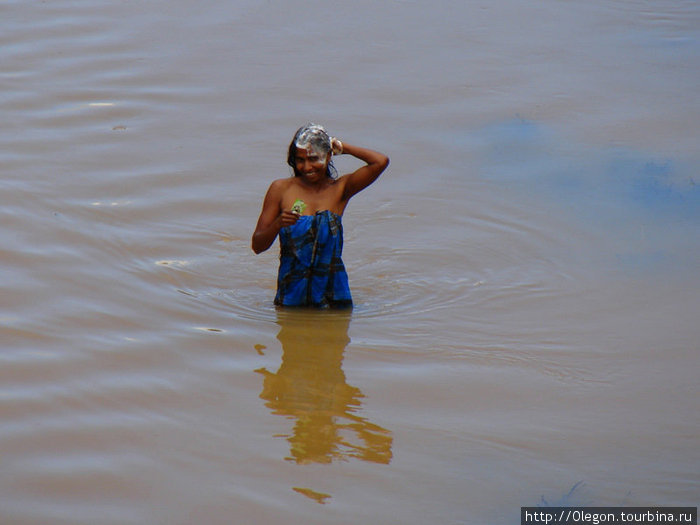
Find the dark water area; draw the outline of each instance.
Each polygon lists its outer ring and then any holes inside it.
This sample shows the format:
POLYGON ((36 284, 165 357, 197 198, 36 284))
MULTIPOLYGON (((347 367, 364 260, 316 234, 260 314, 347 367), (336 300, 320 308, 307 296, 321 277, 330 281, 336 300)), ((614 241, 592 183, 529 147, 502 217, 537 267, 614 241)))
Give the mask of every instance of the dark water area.
MULTIPOLYGON (((554 504, 610 506, 697 506, 700 484, 700 419, 698 415, 700 216, 698 137, 700 72, 700 7, 693 1, 466 2, 237 2, 54 0, 0 2, 0 522, 10 524, 177 524, 518 523, 521 506, 554 504), (279 248, 255 256, 249 242, 269 182, 289 174, 285 153, 295 129, 309 120, 323 123, 333 136, 389 154, 392 165, 372 187, 353 198, 343 217, 346 263, 355 307, 347 312, 279 311, 273 305, 279 248)), ((359 165, 344 155, 335 162, 341 174, 359 165)))

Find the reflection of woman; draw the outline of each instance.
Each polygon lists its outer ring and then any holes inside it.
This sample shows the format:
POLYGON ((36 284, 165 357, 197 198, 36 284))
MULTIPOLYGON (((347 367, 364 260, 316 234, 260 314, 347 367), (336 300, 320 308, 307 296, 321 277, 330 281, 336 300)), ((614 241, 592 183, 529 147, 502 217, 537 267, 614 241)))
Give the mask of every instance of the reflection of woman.
POLYGON ((352 305, 346 270, 342 260, 343 234, 341 218, 350 198, 374 182, 387 167, 390 159, 381 153, 345 143, 329 136, 323 127, 315 124, 308 124, 297 131, 288 149, 288 163, 294 172, 294 177, 273 181, 266 194, 252 240, 252 247, 256 254, 267 250, 279 234, 281 251, 277 291, 274 304, 288 306, 343 307, 352 305), (351 173, 335 178, 336 173, 331 161, 332 154, 349 154, 365 162, 363 166, 351 173))
POLYGON ((278 336, 283 348, 282 364, 275 375, 264 368, 256 371, 264 375, 263 390, 260 396, 274 413, 296 419, 293 434, 286 436, 290 444, 291 460, 300 463, 329 463, 336 459, 352 457, 379 463, 390 463, 392 438, 390 432, 357 415, 363 395, 359 389, 347 384, 341 367, 345 348, 350 340, 347 333, 350 320, 350 312, 315 312, 286 310, 278 312, 278 323, 281 327, 278 336))

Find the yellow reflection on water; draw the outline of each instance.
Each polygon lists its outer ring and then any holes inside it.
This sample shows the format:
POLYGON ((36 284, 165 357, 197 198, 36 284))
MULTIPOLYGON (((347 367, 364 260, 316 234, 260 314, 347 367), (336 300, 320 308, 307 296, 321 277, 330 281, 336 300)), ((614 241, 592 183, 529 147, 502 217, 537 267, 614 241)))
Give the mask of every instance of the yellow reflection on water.
POLYGON ((350 340, 348 332, 352 311, 335 311, 279 310, 276 318, 280 328, 277 336, 283 348, 282 363, 277 372, 273 373, 264 368, 255 371, 264 376, 261 397, 273 414, 285 416, 295 421, 292 433, 284 435, 290 444, 290 460, 300 464, 313 463, 325 463, 352 458, 387 464, 391 461, 392 433, 357 414, 361 411, 361 401, 364 396, 359 388, 347 384, 342 365, 345 349, 350 340))
POLYGON ((331 498, 331 495, 323 493, 318 492, 308 488, 297 487, 293 487, 293 490, 321 504, 325 504, 327 499, 331 498))

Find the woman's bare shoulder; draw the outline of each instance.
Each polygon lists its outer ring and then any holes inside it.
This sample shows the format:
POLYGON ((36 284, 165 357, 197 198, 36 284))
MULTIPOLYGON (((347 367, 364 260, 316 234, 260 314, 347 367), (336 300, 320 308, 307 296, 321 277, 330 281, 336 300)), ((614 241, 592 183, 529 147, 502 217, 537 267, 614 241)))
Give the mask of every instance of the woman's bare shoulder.
POLYGON ((277 194, 285 192, 288 189, 293 186, 294 182, 293 178, 283 178, 277 179, 272 181, 269 186, 268 193, 273 193, 277 194))
POLYGON ((270 185, 271 187, 273 186, 281 188, 285 188, 289 187, 293 185, 295 181, 292 177, 285 177, 287 178, 282 178, 273 180, 270 185))

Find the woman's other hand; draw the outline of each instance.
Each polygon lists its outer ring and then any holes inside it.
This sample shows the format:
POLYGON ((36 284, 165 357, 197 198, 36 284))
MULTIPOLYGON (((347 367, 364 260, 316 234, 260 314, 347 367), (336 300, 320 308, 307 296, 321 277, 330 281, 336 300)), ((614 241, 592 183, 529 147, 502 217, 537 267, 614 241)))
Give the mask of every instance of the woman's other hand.
POLYGON ((294 211, 290 210, 283 210, 279 217, 280 223, 281 228, 293 225, 299 220, 300 214, 294 211))

